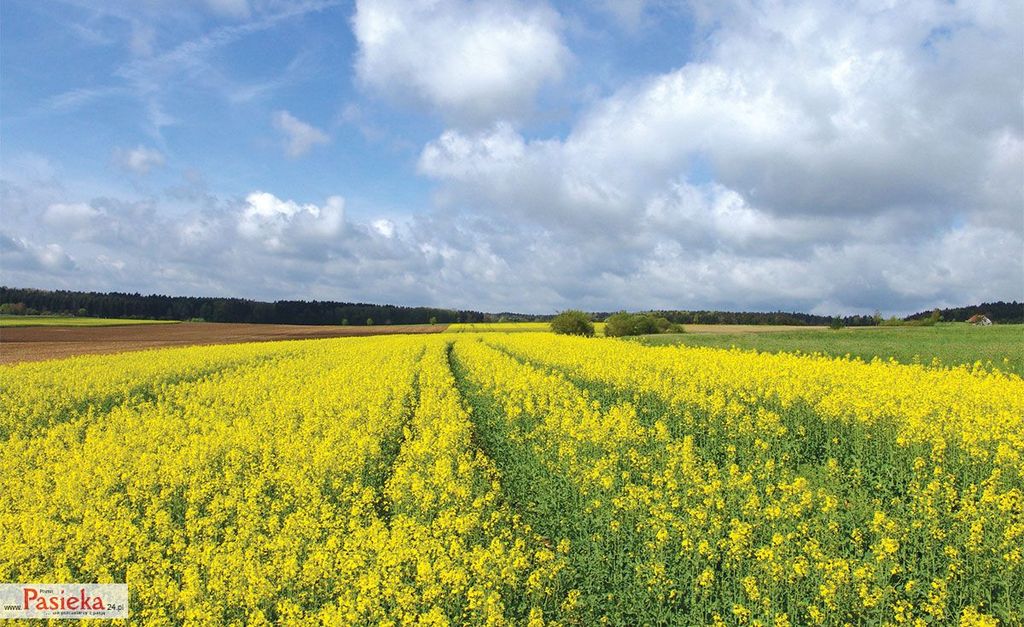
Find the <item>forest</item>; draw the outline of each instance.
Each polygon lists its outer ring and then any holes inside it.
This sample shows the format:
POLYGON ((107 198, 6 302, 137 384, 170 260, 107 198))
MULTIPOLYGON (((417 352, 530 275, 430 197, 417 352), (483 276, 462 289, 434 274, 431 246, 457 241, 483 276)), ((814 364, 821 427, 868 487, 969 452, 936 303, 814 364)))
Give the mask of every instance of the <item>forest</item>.
MULTIPOLYGON (((318 325, 333 324, 409 324, 549 321, 554 315, 538 315, 507 312, 491 313, 469 310, 325 301, 284 300, 268 302, 237 298, 172 296, 152 294, 31 289, 2 286, 0 290, 0 314, 50 314, 99 317, 221 322, 318 325)), ((736 312, 709 310, 655 310, 648 312, 676 324, 791 325, 829 325, 835 321, 835 317, 797 312, 736 312)), ((965 321, 974 314, 983 313, 996 323, 1024 323, 1024 303, 999 301, 970 306, 940 310, 942 321, 965 321)), ((881 321, 880 316, 848 315, 839 318, 843 326, 874 326, 881 321)), ((933 310, 910 315, 905 320, 921 320, 933 315, 933 310)), ((615 312, 591 312, 591 318, 596 321, 605 320, 615 312)))

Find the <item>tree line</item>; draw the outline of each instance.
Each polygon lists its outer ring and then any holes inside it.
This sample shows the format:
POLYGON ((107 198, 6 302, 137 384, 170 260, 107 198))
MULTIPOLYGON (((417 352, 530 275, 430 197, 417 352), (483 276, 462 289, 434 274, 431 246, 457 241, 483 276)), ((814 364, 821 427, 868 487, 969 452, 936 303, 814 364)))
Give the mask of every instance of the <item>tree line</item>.
MULTIPOLYGON (((831 324, 836 318, 828 316, 796 312, 734 312, 710 310, 654 310, 647 312, 656 318, 663 318, 674 324, 786 325, 795 326, 823 326, 831 324)), ((869 315, 851 315, 839 317, 843 326, 873 326, 878 324, 878 317, 869 315)), ((612 313, 596 314, 596 319, 606 319, 612 313)))
MULTIPOLYGON (((997 301, 972 306, 938 309, 941 321, 965 321, 975 315, 980 314, 987 316, 993 323, 1014 324, 1024 324, 1024 304, 1016 301, 1009 302, 997 301)), ((933 311, 917 312, 909 316, 906 320, 924 320, 933 315, 933 311)))
POLYGON ((177 320, 185 321, 199 319, 212 322, 231 322, 314 325, 365 324, 371 320, 379 324, 425 324, 429 323, 486 322, 485 313, 425 307, 411 307, 328 301, 286 301, 265 302, 236 298, 188 297, 114 292, 106 293, 0 287, 0 313, 45 313, 96 317, 177 320))

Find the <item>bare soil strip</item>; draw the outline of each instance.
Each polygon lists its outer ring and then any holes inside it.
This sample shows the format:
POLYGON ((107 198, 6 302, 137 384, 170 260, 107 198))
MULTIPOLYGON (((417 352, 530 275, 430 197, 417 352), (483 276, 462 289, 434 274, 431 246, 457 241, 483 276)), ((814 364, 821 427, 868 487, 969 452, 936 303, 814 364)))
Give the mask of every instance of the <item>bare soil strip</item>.
POLYGON ((63 358, 83 354, 105 354, 154 348, 178 346, 343 337, 391 334, 436 333, 444 331, 447 325, 344 326, 322 326, 222 323, 183 323, 170 325, 146 325, 103 327, 16 327, 0 329, 0 364, 63 358))

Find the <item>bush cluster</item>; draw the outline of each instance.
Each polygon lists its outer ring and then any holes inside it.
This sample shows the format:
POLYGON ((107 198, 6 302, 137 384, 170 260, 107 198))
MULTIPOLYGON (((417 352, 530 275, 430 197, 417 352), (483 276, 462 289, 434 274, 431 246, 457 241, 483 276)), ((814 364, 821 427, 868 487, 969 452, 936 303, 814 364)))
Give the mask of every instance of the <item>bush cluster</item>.
POLYGON ((672 323, 665 318, 648 313, 642 313, 632 314, 624 312, 620 312, 609 316, 606 320, 605 335, 609 337, 617 337, 664 333, 683 333, 683 326, 672 323))

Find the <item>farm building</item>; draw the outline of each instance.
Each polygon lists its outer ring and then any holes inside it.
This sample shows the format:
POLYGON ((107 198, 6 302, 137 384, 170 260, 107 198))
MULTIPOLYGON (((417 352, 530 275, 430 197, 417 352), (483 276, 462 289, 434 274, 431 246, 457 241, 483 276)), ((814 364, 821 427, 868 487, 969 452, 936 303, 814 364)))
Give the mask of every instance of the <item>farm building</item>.
POLYGON ((976 325, 985 326, 989 326, 993 324, 991 320, 986 316, 982 314, 976 314, 967 320, 968 323, 976 325))

